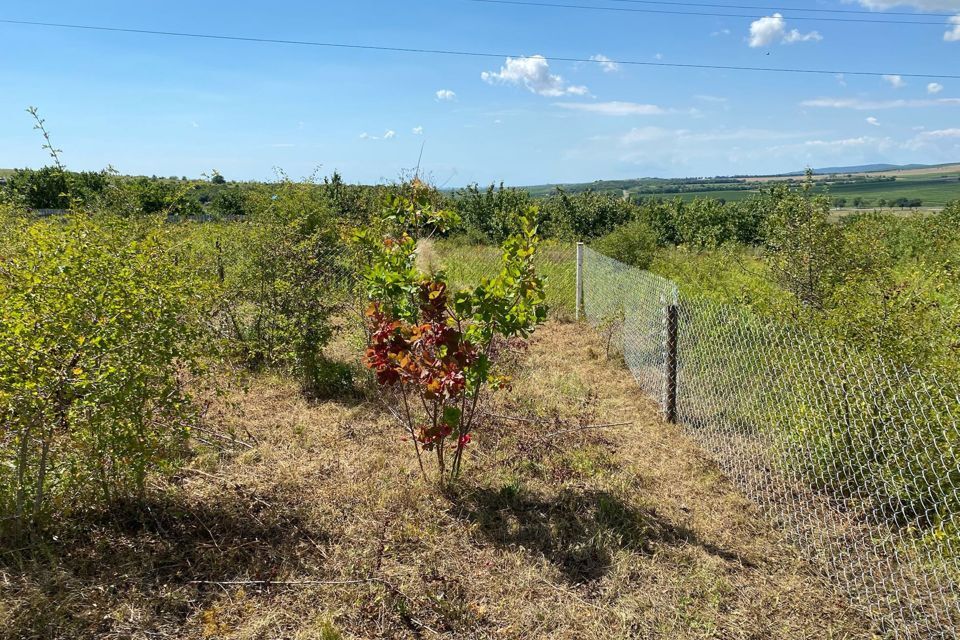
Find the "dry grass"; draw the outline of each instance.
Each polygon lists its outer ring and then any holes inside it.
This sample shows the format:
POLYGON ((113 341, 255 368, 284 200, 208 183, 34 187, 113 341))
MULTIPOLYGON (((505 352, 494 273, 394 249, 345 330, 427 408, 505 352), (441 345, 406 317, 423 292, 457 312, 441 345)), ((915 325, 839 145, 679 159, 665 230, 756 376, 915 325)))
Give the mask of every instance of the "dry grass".
POLYGON ((56 538, 40 547, 0 555, 0 638, 498 638, 870 638, 868 625, 830 591, 678 430, 661 422, 622 369, 604 361, 600 341, 576 325, 549 324, 519 354, 514 389, 498 393, 485 410, 492 415, 525 417, 532 422, 487 417, 466 465, 467 477, 456 490, 442 491, 418 478, 413 454, 386 413, 371 401, 309 403, 286 381, 262 378, 225 410, 217 430, 237 433, 253 446, 199 447, 187 470, 156 489, 146 509, 88 515, 82 526, 62 527, 56 538), (582 430, 577 425, 629 422, 628 426, 582 430))

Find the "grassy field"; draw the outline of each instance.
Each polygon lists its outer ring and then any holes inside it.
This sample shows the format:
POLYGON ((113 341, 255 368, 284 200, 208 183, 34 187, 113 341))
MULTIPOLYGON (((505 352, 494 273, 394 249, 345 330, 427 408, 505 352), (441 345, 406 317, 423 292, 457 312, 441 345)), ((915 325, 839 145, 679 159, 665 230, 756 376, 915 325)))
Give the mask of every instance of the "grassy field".
POLYGON ((197 434, 188 468, 153 487, 147 511, 90 512, 81 522, 63 523, 52 540, 0 555, 0 638, 358 639, 363 638, 554 638, 558 639, 701 638, 872 638, 871 628, 799 556, 676 427, 664 423, 624 370, 604 359, 602 341, 580 325, 549 323, 524 347, 514 348, 513 388, 499 391, 486 404, 459 492, 443 492, 420 479, 410 446, 382 406, 361 390, 351 400, 307 402, 294 383, 264 376, 251 379, 248 393, 235 393, 211 406, 206 432, 197 434))
MULTIPOLYGON (((494 276, 499 270, 501 250, 494 246, 463 245, 440 241, 421 248, 421 254, 426 267, 445 271, 451 284, 458 287, 475 286, 482 278, 494 276)), ((544 279, 544 287, 551 316, 563 320, 572 319, 574 315, 575 299, 575 245, 571 243, 545 243, 540 246, 535 262, 539 273, 544 279)))

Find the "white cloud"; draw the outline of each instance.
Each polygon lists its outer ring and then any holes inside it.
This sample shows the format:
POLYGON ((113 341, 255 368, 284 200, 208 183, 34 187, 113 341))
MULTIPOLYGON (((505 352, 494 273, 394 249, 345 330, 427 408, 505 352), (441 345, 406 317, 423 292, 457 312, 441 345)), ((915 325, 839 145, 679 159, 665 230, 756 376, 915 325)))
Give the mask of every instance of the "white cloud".
POLYGON ((866 122, 871 125, 877 127, 881 126, 880 122, 879 121, 876 117, 872 116, 866 118, 866 122))
POLYGON ((944 33, 943 39, 948 42, 960 42, 960 15, 951 18, 947 21, 953 26, 951 29, 944 33))
POLYGON ((586 87, 570 85, 561 76, 551 73, 548 60, 540 54, 527 57, 515 58, 507 58, 505 64, 499 72, 483 72, 481 76, 482 80, 490 84, 507 84, 522 85, 532 92, 543 96, 556 97, 567 95, 586 95, 590 92, 586 87))
POLYGON ((900 75, 883 75, 882 77, 884 81, 890 84, 893 88, 897 89, 901 88, 906 85, 903 79, 900 75))
POLYGON ((920 135, 927 138, 960 138, 960 128, 951 128, 949 129, 936 130, 923 133, 920 135))
POLYGON ((195 121, 191 121, 191 123, 190 123, 193 128, 200 128, 200 127, 199 123, 195 121))
POLYGON ((454 91, 446 89, 443 89, 436 91, 435 96, 438 101, 452 101, 456 99, 456 94, 454 91))
POLYGON ((597 62, 604 72, 609 73, 615 72, 619 70, 619 65, 608 57, 598 53, 597 55, 591 56, 590 60, 597 62))
POLYGON ((412 129, 412 133, 415 135, 422 135, 425 129, 421 126, 417 126, 412 129))
POLYGON ((791 44, 803 42, 822 41, 823 37, 816 30, 805 34, 802 34, 798 29, 792 29, 790 32, 786 33, 783 39, 783 44, 791 44))
POLYGON ((922 11, 947 11, 960 10, 960 1, 956 0, 858 0, 859 4, 872 10, 882 11, 896 7, 910 7, 922 11))
POLYGON ((717 31, 711 32, 711 36, 715 37, 722 36, 728 36, 732 33, 730 29, 725 28, 717 31))
POLYGON ((903 99, 883 101, 874 101, 851 98, 830 98, 825 97, 802 101, 801 105, 806 107, 825 108, 840 108, 858 110, 869 110, 903 108, 913 108, 947 106, 955 106, 960 105, 960 98, 920 99, 907 100, 903 99))
POLYGON ((728 98, 716 96, 700 94, 694 96, 695 99, 703 102, 714 103, 724 103, 728 102, 728 98))
POLYGON ((786 30, 787 25, 785 20, 779 12, 772 15, 759 18, 750 24, 750 31, 749 46, 753 48, 766 47, 779 42, 783 44, 793 44, 802 42, 819 41, 824 39, 816 30, 805 34, 796 29, 786 30))
POLYGON ((663 54, 658 52, 658 53, 655 54, 654 58, 659 61, 662 60, 663 60, 663 54))
POLYGON ((942 84, 936 82, 932 82, 927 85, 927 92, 930 94, 939 94, 944 88, 942 84))
POLYGON ((845 78, 845 74, 841 73, 835 75, 835 77, 839 85, 842 86, 846 87, 847 83, 845 78))
POLYGON ((396 132, 392 130, 388 130, 381 136, 375 136, 365 132, 360 135, 360 139, 377 141, 378 140, 388 140, 392 139, 396 137, 396 132))
POLYGON ((768 46, 784 36, 785 22, 781 14, 776 13, 771 17, 763 17, 753 22, 750 26, 750 37, 749 46, 754 48, 768 46))
POLYGON ((608 116, 626 116, 649 115, 659 115, 667 112, 665 109, 657 105, 649 104, 642 104, 629 102, 611 101, 613 102, 591 103, 556 103, 556 106, 565 109, 593 113, 608 116))
POLYGON ((954 157, 957 150, 960 150, 960 128, 945 129, 928 131, 924 131, 918 134, 913 138, 905 143, 904 147, 911 150, 928 150, 926 151, 941 149, 950 155, 950 157, 954 157), (949 149, 943 146, 944 142, 949 149))
POLYGON ((860 137, 835 140, 810 140, 804 142, 804 146, 811 147, 821 147, 836 148, 857 147, 888 141, 885 139, 881 139, 865 136, 860 137))

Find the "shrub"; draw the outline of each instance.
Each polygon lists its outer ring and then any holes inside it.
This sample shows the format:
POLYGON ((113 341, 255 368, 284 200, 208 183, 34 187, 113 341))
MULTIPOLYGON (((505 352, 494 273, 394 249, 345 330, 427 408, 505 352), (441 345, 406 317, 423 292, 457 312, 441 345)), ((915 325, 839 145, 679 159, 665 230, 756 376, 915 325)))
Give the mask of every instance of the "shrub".
POLYGON ((544 200, 543 206, 545 222, 554 236, 570 240, 588 240, 602 236, 619 226, 637 217, 637 210, 636 206, 620 197, 589 191, 570 195, 558 189, 557 193, 544 200))
POLYGON ((646 270, 650 265, 657 247, 657 239, 653 231, 646 222, 638 220, 623 225, 595 242, 593 247, 598 251, 621 262, 646 270))
POLYGON ((455 478, 460 474, 464 450, 471 441, 478 404, 485 385, 503 382, 494 373, 495 358, 492 344, 497 340, 528 336, 546 316, 542 283, 535 273, 533 263, 538 239, 532 209, 519 216, 518 227, 523 230, 504 241, 500 272, 471 289, 454 292, 449 289, 442 273, 425 274, 416 267, 417 238, 424 229, 444 230, 456 218, 447 211, 435 210, 426 199, 419 198, 415 184, 412 198, 390 197, 382 215, 385 237, 372 232, 358 233, 357 239, 369 257, 369 266, 364 277, 370 304, 367 314, 369 325, 369 340, 365 360, 383 391, 396 395, 396 414, 412 440, 421 469, 425 474, 421 450, 435 452, 439 479, 455 478), (447 448, 452 458, 447 461, 447 448))
POLYGON ((462 226, 471 242, 476 244, 499 243, 517 231, 517 223, 516 212, 526 210, 531 204, 529 194, 523 190, 504 187, 502 183, 498 188, 491 184, 483 191, 475 184, 454 193, 453 205, 461 220, 462 226))
POLYGON ((343 243, 323 192, 311 183, 296 183, 285 179, 275 185, 250 192, 245 199, 248 213, 243 221, 199 226, 187 241, 191 244, 198 269, 205 271, 205 277, 215 279, 212 303, 215 307, 215 325, 219 335, 226 339, 229 350, 251 368, 272 367, 298 375, 307 391, 318 392, 328 384, 323 375, 333 370, 323 362, 323 350, 334 332, 332 317, 344 301, 343 292, 349 283, 343 243))
POLYGON ((0 270, 0 522, 12 522, 14 527, 42 524, 48 514, 143 494, 148 475, 177 459, 196 413, 185 385, 189 376, 198 373, 203 338, 195 315, 199 288, 172 257, 167 229, 157 220, 135 224, 114 218, 78 214, 52 220, 6 219, 2 227, 0 270))

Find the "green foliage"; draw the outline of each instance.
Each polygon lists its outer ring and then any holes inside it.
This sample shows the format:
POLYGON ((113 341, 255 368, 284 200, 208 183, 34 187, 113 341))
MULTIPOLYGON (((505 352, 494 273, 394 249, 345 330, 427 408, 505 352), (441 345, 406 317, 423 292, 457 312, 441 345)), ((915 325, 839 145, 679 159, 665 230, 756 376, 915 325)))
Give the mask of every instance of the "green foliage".
POLYGON ((637 207, 620 197, 588 191, 572 195, 558 189, 556 193, 545 199, 542 205, 544 223, 552 236, 568 240, 588 240, 605 235, 617 227, 637 217, 637 207))
POLYGON ((196 263, 196 268, 215 281, 211 293, 215 324, 218 334, 226 339, 229 351, 253 368, 268 366, 290 372, 299 377, 307 390, 320 393, 330 385, 325 376, 333 371, 323 357, 323 349, 334 332, 332 316, 343 304, 349 283, 345 247, 324 193, 312 184, 284 180, 268 188, 252 190, 244 197, 248 213, 243 221, 213 224, 203 223, 184 238, 196 263))
POLYGON ((211 204, 212 211, 219 217, 241 217, 247 214, 249 207, 247 195, 240 187, 233 187, 224 189, 218 192, 211 204))
POLYGON ((498 244, 518 231, 516 212, 527 210, 531 205, 531 199, 525 190, 507 188, 501 183, 498 188, 492 184, 483 191, 475 184, 454 193, 453 205, 472 241, 476 244, 491 243, 498 244))
POLYGON ((156 179, 141 177, 125 180, 121 180, 118 186, 120 193, 118 197, 119 202, 111 207, 115 210, 119 210, 130 216, 162 214, 173 216, 193 217, 202 212, 199 203, 189 198, 187 189, 180 185, 156 179))
POLYGON ((648 199, 640 202, 638 216, 647 222, 655 232, 661 245, 688 246, 700 249, 715 248, 731 242, 736 242, 746 245, 754 245, 760 242, 764 223, 770 206, 770 198, 753 197, 749 200, 731 203, 713 199, 699 198, 689 201, 677 198, 671 201, 648 199))
POLYGON ((37 170, 27 169, 18 169, 6 178, 6 184, 3 188, 3 197, 8 201, 30 209, 69 209, 73 203, 73 199, 83 202, 91 202, 101 197, 109 185, 110 177, 107 172, 68 172, 54 165, 37 170))
POLYGON ((645 221, 637 220, 628 223, 618 228, 594 242, 593 247, 598 251, 619 261, 641 269, 647 269, 650 265, 657 247, 657 238, 653 231, 645 221))
POLYGON ((414 181, 411 198, 392 196, 387 199, 381 218, 385 236, 362 231, 355 236, 369 262, 364 277, 368 298, 369 342, 364 359, 382 388, 398 395, 403 408, 395 413, 411 437, 421 468, 424 472, 421 450, 435 452, 439 479, 458 477, 464 453, 472 437, 478 403, 485 385, 498 383, 493 368, 496 362, 494 342, 528 336, 546 316, 542 281, 536 275, 533 262, 538 242, 534 209, 517 216, 519 232, 505 239, 499 272, 471 289, 450 292, 443 273, 425 274, 417 266, 417 237, 434 232, 443 232, 458 220, 454 213, 433 207, 427 194, 414 181), (448 439, 454 439, 452 447, 447 460, 448 439))
POLYGON ((803 306, 814 309, 822 309, 829 292, 842 276, 841 271, 843 267, 841 239, 839 228, 828 220, 830 202, 826 197, 809 195, 809 181, 802 192, 776 186, 770 197, 772 208, 767 221, 765 237, 769 265, 782 287, 794 295, 803 306))
POLYGON ((4 252, 0 265, 0 501, 0 516, 12 516, 13 527, 42 524, 51 512, 67 513, 77 506, 114 501, 143 494, 148 475, 178 458, 196 411, 185 386, 189 376, 199 373, 200 352, 205 344, 198 317, 199 283, 180 267, 172 252, 168 229, 154 219, 133 225, 113 217, 78 214, 54 221, 4 217, 0 242, 4 252))

